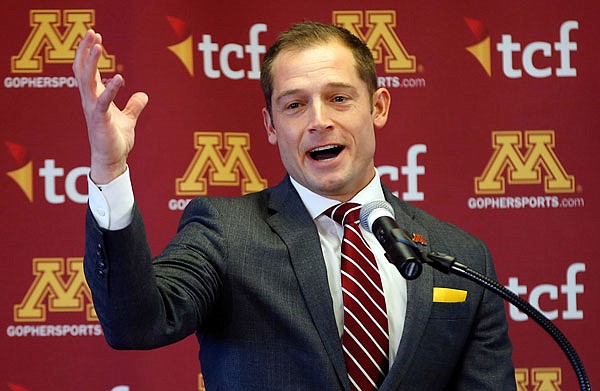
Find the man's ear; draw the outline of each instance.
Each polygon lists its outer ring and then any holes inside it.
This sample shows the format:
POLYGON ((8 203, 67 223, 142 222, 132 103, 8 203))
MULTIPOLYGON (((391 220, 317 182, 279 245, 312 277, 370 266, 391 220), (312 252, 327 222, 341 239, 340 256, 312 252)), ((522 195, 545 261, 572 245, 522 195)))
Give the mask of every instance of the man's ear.
POLYGON ((266 107, 263 107, 262 111, 263 119, 263 123, 268 136, 268 140, 272 145, 276 145, 277 143, 277 133, 273 125, 272 119, 270 114, 266 107))
POLYGON ((388 90, 384 88, 378 88, 373 95, 373 123, 375 129, 379 129, 384 127, 387 121, 390 107, 391 103, 391 96, 388 90))

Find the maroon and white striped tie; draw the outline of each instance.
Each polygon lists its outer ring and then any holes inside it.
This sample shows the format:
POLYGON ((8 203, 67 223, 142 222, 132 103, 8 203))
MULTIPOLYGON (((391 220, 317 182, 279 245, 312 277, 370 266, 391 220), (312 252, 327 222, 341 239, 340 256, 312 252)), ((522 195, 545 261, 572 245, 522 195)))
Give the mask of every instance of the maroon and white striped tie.
POLYGON ((324 212, 344 227, 343 239, 341 249, 341 275, 344 310, 344 329, 342 341, 346 364, 351 385, 353 390, 373 390, 378 389, 388 371, 388 352, 389 342, 387 313, 381 280, 374 255, 369 249, 359 230, 360 205, 353 203, 338 204, 324 212))

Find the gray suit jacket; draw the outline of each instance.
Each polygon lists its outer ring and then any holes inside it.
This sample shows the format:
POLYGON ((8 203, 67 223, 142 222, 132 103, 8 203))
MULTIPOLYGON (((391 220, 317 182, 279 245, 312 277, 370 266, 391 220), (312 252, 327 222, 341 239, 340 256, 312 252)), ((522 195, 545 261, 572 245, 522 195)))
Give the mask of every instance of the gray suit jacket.
MULTIPOLYGON (((333 311, 324 262, 315 225, 287 177, 279 186, 238 198, 201 197, 193 200, 183 214, 177 234, 159 256, 152 262, 141 217, 136 206, 132 224, 124 230, 111 232, 100 229, 88 210, 85 267, 86 277, 93 294, 94 303, 109 345, 119 349, 149 349, 178 341, 193 333, 197 334, 204 377, 207 390, 349 390, 349 383, 333 311)), ((395 362, 380 390, 507 390, 516 389, 503 302, 477 285, 454 276, 445 275, 426 266, 418 279, 408 282, 408 302, 404 330, 395 362), (433 287, 461 289, 468 292, 465 302, 452 303, 433 302, 433 287)), ((482 242, 451 225, 439 221, 422 211, 396 198, 385 188, 386 199, 393 205, 399 224, 409 231, 422 234, 430 250, 451 254, 478 271, 496 278, 488 250, 482 242)))

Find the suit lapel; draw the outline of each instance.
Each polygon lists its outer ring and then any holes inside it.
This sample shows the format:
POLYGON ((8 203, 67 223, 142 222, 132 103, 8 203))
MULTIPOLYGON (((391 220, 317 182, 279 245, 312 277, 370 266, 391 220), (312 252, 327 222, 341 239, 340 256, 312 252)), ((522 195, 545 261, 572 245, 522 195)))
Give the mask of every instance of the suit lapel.
POLYGON ((342 349, 335 320, 325 264, 320 246, 320 242, 316 226, 290 182, 288 177, 274 189, 268 206, 274 213, 267 219, 268 223, 281 238, 287 246, 290 256, 290 260, 311 316, 322 342, 339 378, 345 389, 349 389, 349 382, 347 376, 342 349))
MULTIPOLYGON (((407 282, 407 307, 403 333, 394 363, 380 390, 394 390, 399 388, 402 380, 412 363, 412 357, 417 350, 424 332, 427 321, 431 312, 433 289, 433 269, 425 264, 420 278, 407 282)), ((402 203, 384 186, 384 191, 387 201, 391 203, 394 209, 396 219, 399 225, 411 234, 414 233, 422 235, 426 242, 429 243, 428 231, 414 221, 414 216, 402 207, 402 203)))
MULTIPOLYGON (((326 270, 316 226, 287 177, 273 190, 268 207, 274 212, 266 221, 286 244, 290 255, 290 260, 314 324, 341 383, 347 391, 349 384, 341 345, 333 311, 332 301, 330 296, 326 270)), ((397 390, 412 362, 412 358, 420 343, 432 306, 433 272, 431 267, 425 266, 420 277, 412 281, 407 281, 407 308, 404 329, 395 361, 380 390, 397 390)), ((403 207, 401 202, 384 186, 385 198, 392 204, 399 225, 411 233, 418 233, 429 243, 429 238, 426 230, 414 221, 413 216, 403 207)))

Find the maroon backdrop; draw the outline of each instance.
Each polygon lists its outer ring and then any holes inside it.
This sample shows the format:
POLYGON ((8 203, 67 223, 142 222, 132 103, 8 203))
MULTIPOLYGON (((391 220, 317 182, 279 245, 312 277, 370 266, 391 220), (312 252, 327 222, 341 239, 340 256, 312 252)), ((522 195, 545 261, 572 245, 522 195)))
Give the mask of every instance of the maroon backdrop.
MULTIPOLYGON (((581 356, 593 383, 600 381, 597 332, 599 287, 592 282, 600 277, 595 258, 599 185, 598 84, 600 4, 593 1, 563 2, 505 2, 342 1, 293 3, 173 0, 169 2, 44 1, 2 2, 4 33, 0 37, 0 102, 2 109, 0 156, 1 217, 0 308, 0 390, 201 390, 197 343, 193 337, 173 346, 148 352, 114 352, 105 344, 80 267, 83 254, 88 150, 85 126, 71 69, 75 45, 88 27, 103 33, 106 50, 101 63, 106 79, 120 71, 128 83, 117 100, 120 105, 133 91, 145 90, 151 99, 138 125, 136 144, 130 163, 137 200, 145 216, 152 249, 156 254, 173 234, 182 209, 191 197, 202 194, 237 195, 277 183, 284 174, 276 148, 268 144, 260 113, 262 98, 257 78, 259 59, 278 33, 299 19, 332 22, 353 29, 372 49, 378 61, 379 82, 390 89, 392 97, 391 120, 379 134, 376 161, 386 184, 404 199, 485 239, 494 256, 500 281, 544 312, 568 337, 581 356)), ((576 378, 561 350, 540 328, 515 308, 507 306, 520 390, 576 390, 576 378)))

